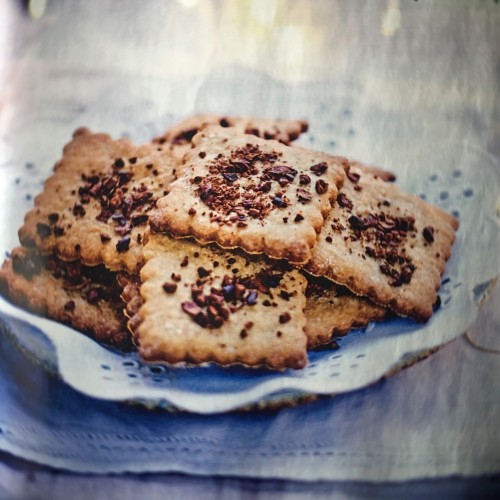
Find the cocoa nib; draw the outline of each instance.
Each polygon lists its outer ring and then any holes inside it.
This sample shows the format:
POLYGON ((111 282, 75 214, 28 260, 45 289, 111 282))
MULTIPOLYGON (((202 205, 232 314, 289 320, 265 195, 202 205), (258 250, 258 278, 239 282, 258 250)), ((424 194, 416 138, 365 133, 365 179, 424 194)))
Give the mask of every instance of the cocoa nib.
POLYGON ((316 182, 315 186, 316 192, 321 195, 327 192, 329 184, 328 183, 321 179, 320 179, 316 182))
POLYGON ((209 276, 210 272, 203 267, 200 267, 197 269, 198 275, 200 278, 204 278, 208 276, 209 276))
POLYGON ((59 214, 57 213, 50 213, 48 216, 50 223, 54 224, 58 221, 59 217, 59 214))
POLYGON ((169 294, 170 294, 174 293, 177 289, 177 285, 176 283, 166 282, 162 285, 164 291, 169 294))
POLYGON ((117 242, 116 246, 116 250, 120 253, 122 253, 128 251, 130 244, 131 239, 130 236, 125 236, 117 242))
POLYGON ((137 226, 145 224, 148 221, 149 217, 147 214, 140 214, 132 216, 131 221, 133 226, 137 226))
POLYGON ((320 176, 327 170, 328 166, 329 165, 325 162, 320 162, 322 163, 319 163, 310 167, 310 170, 318 176, 320 176))
POLYGON ((228 183, 232 183, 238 180, 238 175, 235 173, 229 172, 231 173, 223 173, 222 175, 224 178, 228 183))
POLYGON ((339 193, 337 197, 337 202, 341 208, 346 208, 352 211, 353 205, 349 198, 343 193, 339 193))
POLYGON ((198 315, 202 312, 201 308, 195 303, 190 301, 186 301, 181 304, 182 310, 192 317, 196 317, 198 315))
POLYGON ((357 173, 350 171, 346 174, 350 181, 356 184, 359 180, 360 179, 360 175, 357 173))
POLYGON ((434 240, 434 228, 431 226, 426 226, 423 230, 423 234, 424 238, 427 242, 432 243, 434 240))
POLYGON ((121 158, 116 158, 113 166, 116 168, 123 168, 125 165, 125 163, 123 159, 121 158))
POLYGON ((272 201, 273 204, 279 208, 286 208, 288 205, 286 201, 279 197, 274 197, 272 201))
POLYGON ((287 166, 274 166, 269 168, 265 169, 265 173, 274 179, 280 181, 283 177, 287 182, 292 182, 297 174, 297 170, 287 166))
POLYGON ((353 215, 348 218, 348 221, 352 228, 356 230, 362 230, 366 228, 367 227, 364 220, 357 216, 353 215))
POLYGON ((291 320, 291 316, 287 311, 279 316, 279 323, 282 324, 286 323, 291 320))
POLYGON ((312 194, 305 190, 305 189, 300 188, 298 189, 297 190, 297 196, 300 202, 305 203, 303 204, 310 202, 312 198, 312 194))
POLYGON ((70 312, 74 310, 76 306, 75 302, 72 300, 68 300, 64 305, 64 310, 68 312, 70 312))

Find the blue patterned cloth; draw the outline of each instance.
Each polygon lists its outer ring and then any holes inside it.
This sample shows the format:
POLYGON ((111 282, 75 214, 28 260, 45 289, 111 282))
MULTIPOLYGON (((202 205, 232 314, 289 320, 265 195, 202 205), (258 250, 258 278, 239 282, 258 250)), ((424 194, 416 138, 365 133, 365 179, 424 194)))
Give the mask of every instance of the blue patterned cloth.
MULTIPOLYGON (((114 472, 177 471, 207 475, 235 475, 243 477, 303 479, 399 480, 422 477, 439 477, 453 474, 476 475, 500 471, 500 436, 497 428, 500 393, 496 382, 500 373, 499 357, 473 349, 464 339, 458 339, 429 358, 385 381, 380 382, 367 389, 291 408, 271 411, 225 414, 208 416, 148 410, 138 406, 95 400, 78 393, 36 365, 14 346, 8 336, 0 335, 0 448, 20 457, 55 467, 77 471, 103 473, 114 472)), ((494 327, 490 336, 494 341, 494 327)))

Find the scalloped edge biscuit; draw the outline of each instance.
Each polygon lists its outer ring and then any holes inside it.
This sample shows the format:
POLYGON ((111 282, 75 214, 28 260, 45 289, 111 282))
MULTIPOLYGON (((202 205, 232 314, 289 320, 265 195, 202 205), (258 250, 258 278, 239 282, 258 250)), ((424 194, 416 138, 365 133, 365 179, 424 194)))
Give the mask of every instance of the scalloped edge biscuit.
POLYGON ((19 231, 19 239, 24 246, 35 247, 44 254, 54 253, 63 260, 80 260, 88 266, 103 263, 112 270, 126 269, 133 274, 142 262, 142 234, 147 227, 148 215, 156 199, 164 195, 169 184, 174 178, 176 162, 169 154, 152 144, 136 147, 127 139, 113 140, 106 134, 95 134, 83 127, 74 132, 72 141, 64 147, 62 159, 55 165, 54 172, 45 183, 43 192, 36 197, 34 208, 27 213, 24 224, 19 231))
POLYGON ((313 251, 313 256, 304 268, 313 275, 326 277, 335 282, 346 286, 358 295, 366 296, 375 303, 390 308, 399 315, 411 317, 418 321, 426 321, 432 314, 445 264, 451 253, 458 222, 453 216, 413 195, 406 194, 396 186, 366 173, 352 166, 347 181, 337 195, 337 203, 331 211, 320 234, 318 244, 313 251))
MULTIPOLYGON (((51 265, 48 264, 48 258, 40 256, 36 251, 18 247, 12 251, 11 258, 5 260, 0 271, 0 290, 4 296, 16 305, 42 316, 61 322, 83 333, 97 341, 124 350, 130 350, 132 346, 131 337, 127 330, 126 319, 122 312, 125 305, 120 299, 118 282, 116 285, 116 293, 111 291, 115 287, 97 279, 83 288, 70 289, 64 286, 63 277, 57 277, 57 271, 61 269, 60 262, 57 258, 50 258, 51 265), (89 301, 90 294, 97 296, 97 290, 103 290, 102 295, 89 301)), ((116 280, 115 273, 101 269, 107 280, 116 280)), ((79 263, 69 263, 64 265, 74 269, 79 263)), ((93 275, 100 275, 94 270, 93 275)))
POLYGON ((338 187, 343 184, 349 165, 348 160, 298 148, 290 147, 273 140, 264 140, 251 135, 239 134, 229 128, 207 126, 193 140, 194 147, 185 157, 181 176, 169 186, 169 194, 157 201, 157 210, 150 216, 150 226, 154 232, 167 232, 176 237, 192 236, 202 243, 216 242, 224 248, 240 247, 250 253, 264 253, 274 258, 284 258, 295 264, 301 264, 309 260, 319 232, 336 196, 338 187))
POLYGON ((275 370, 303 368, 307 362, 304 307, 306 281, 299 271, 291 269, 283 262, 251 257, 240 252, 227 252, 214 245, 203 247, 188 239, 176 240, 163 235, 152 235, 144 249, 146 263, 141 271, 141 294, 144 304, 139 308, 140 324, 136 325, 134 338, 142 358, 147 361, 174 363, 185 362, 197 364, 211 362, 225 365, 238 363, 253 367, 264 365, 275 370))
POLYGON ((374 321, 384 320, 388 314, 387 309, 372 303, 366 298, 357 296, 345 287, 336 284, 325 278, 320 278, 305 274, 308 284, 306 291, 306 307, 304 311, 306 318, 306 324, 305 331, 308 338, 308 349, 314 349, 331 341, 333 337, 346 335, 353 328, 363 327, 374 321))

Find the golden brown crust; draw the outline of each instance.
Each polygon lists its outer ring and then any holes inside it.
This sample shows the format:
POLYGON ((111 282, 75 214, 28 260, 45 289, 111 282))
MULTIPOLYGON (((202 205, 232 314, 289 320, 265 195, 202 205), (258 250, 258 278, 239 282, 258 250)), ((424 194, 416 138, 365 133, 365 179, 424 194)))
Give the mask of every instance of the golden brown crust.
POLYGON ((71 142, 65 146, 62 159, 56 164, 54 173, 46 182, 43 192, 35 198, 35 207, 26 215, 24 224, 19 231, 20 240, 26 246, 36 247, 44 254, 54 253, 64 260, 69 261, 79 259, 87 265, 96 265, 104 262, 107 267, 114 270, 124 268, 133 273, 142 260, 141 237, 147 225, 148 214, 156 199, 164 194, 167 187, 174 177, 175 162, 171 157, 153 145, 137 147, 125 139, 115 141, 105 134, 94 134, 82 127, 76 131, 71 142))
POLYGON ((204 129, 193 139, 194 148, 185 156, 181 177, 171 184, 168 195, 158 201, 158 209, 150 218, 151 229, 156 232, 169 232, 176 237, 194 236, 200 243, 216 242, 224 248, 240 247, 250 253, 264 253, 275 258, 284 258, 295 264, 303 263, 309 259, 325 217, 329 212, 339 186, 344 182, 348 161, 343 158, 286 146, 274 141, 263 140, 249 135, 238 134, 230 129, 210 126, 204 129))
POLYGON ((86 334, 97 341, 124 350, 131 349, 131 339, 126 327, 126 322, 122 312, 124 305, 119 299, 114 273, 98 268, 89 271, 77 263, 62 263, 53 257, 48 258, 42 257, 35 251, 22 248, 15 248, 10 259, 5 260, 0 271, 0 289, 7 298, 20 307, 68 325, 86 334), (94 281, 88 280, 90 275, 94 281))
POLYGON ((197 364, 212 361, 225 365, 235 363, 256 366, 266 365, 272 369, 301 368, 306 365, 306 337, 304 331, 305 279, 297 270, 282 270, 283 263, 251 258, 241 252, 227 252, 213 245, 202 247, 189 240, 175 240, 165 236, 156 235, 150 238, 145 248, 146 263, 141 272, 141 293, 144 303, 139 312, 141 322, 135 331, 135 338, 141 357, 146 360, 173 363, 184 361, 197 364))
POLYGON ((321 345, 329 343, 333 337, 347 334, 353 328, 367 326, 370 322, 384 319, 387 315, 387 309, 372 303, 365 298, 356 296, 346 288, 332 282, 325 278, 319 278, 306 274, 308 285, 306 292, 306 307, 304 311, 306 318, 306 324, 305 331, 308 338, 308 349, 313 349, 321 345))
POLYGON ((435 206, 429 204, 417 197, 403 193, 398 187, 383 181, 352 167, 345 185, 339 192, 336 205, 332 210, 319 236, 319 241, 313 252, 313 257, 304 267, 313 275, 327 277, 339 284, 343 284, 359 295, 367 296, 376 303, 391 308, 398 314, 411 317, 419 321, 424 321, 431 317, 446 260, 450 255, 458 223, 455 218, 435 206))

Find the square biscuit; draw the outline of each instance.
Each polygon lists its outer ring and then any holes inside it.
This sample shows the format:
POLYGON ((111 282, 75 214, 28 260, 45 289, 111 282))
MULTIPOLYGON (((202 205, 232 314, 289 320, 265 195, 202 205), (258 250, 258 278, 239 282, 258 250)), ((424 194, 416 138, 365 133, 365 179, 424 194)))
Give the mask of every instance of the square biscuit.
POLYGON ((34 250, 20 247, 14 249, 10 258, 5 260, 0 271, 0 290, 13 303, 27 310, 71 326, 99 342, 124 350, 132 349, 131 336, 127 330, 126 319, 123 313, 124 303, 120 298, 121 288, 116 273, 109 271, 101 265, 90 268, 77 261, 71 262, 64 262, 53 256, 42 256, 34 250))
POLYGON ((24 224, 18 232, 22 245, 38 248, 42 254, 55 254, 64 260, 79 260, 88 265, 104 264, 113 270, 125 269, 134 274, 142 261, 142 235, 147 226, 150 211, 159 197, 164 195, 168 186, 174 177, 175 162, 171 155, 150 144, 137 147, 127 140, 112 140, 109 135, 92 133, 87 129, 83 128, 76 131, 71 142, 65 146, 62 159, 55 165, 53 175, 46 181, 43 192, 36 197, 34 208, 26 215, 24 224))
POLYGON ((383 320, 387 316, 388 310, 372 303, 366 298, 357 296, 345 287, 338 285, 327 279, 305 274, 308 282, 306 292, 306 307, 304 311, 306 318, 306 325, 305 330, 308 340, 308 349, 314 349, 331 341, 333 337, 345 335, 353 328, 367 326, 370 322, 383 320))
POLYGON ((419 321, 426 321, 432 314, 446 261, 450 255, 458 223, 451 215, 415 196, 404 193, 396 186, 364 172, 354 166, 352 167, 320 234, 318 245, 314 248, 312 258, 304 267, 313 275, 326 277, 335 282, 346 286, 356 294, 366 296, 375 303, 390 308, 399 315, 411 317, 419 321))
POLYGON ((240 247, 250 253, 264 253, 274 258, 284 258, 295 264, 301 264, 309 260, 319 232, 336 196, 338 188, 343 184, 350 163, 345 159, 287 146, 272 140, 264 140, 251 135, 237 133, 229 128, 208 126, 193 138, 194 147, 184 158, 180 177, 170 185, 168 194, 157 202, 157 210, 150 216, 150 226, 154 232, 169 232, 175 237, 193 236, 202 243, 215 242, 225 248, 240 247))
POLYGON ((214 362, 224 365, 239 363, 252 367, 264 365, 272 369, 303 368, 307 362, 304 308, 306 279, 298 271, 290 269, 284 262, 253 257, 240 252, 224 251, 215 245, 201 246, 188 239, 175 240, 164 235, 151 235, 144 251, 146 262, 141 271, 141 293, 144 305, 139 309, 140 323, 135 326, 134 339, 142 358, 148 361, 175 363, 182 362, 195 363, 214 362))
POLYGON ((192 139, 204 125, 219 125, 222 127, 230 127, 241 133, 249 134, 266 139, 273 139, 287 145, 297 139, 300 135, 308 130, 308 124, 306 120, 286 119, 276 119, 245 117, 239 117, 209 114, 197 114, 189 117, 174 125, 164 134, 154 139, 152 142, 167 146, 174 156, 180 159, 191 149, 191 143, 192 139))

